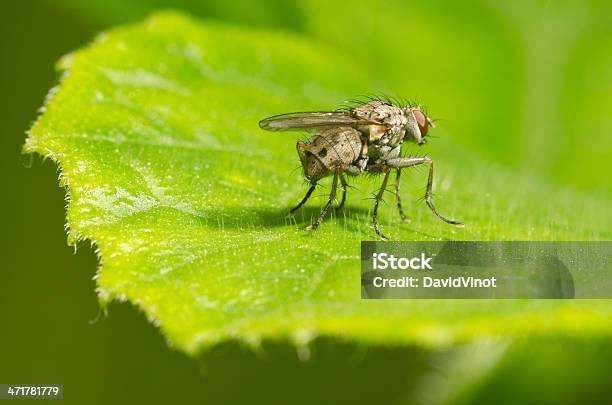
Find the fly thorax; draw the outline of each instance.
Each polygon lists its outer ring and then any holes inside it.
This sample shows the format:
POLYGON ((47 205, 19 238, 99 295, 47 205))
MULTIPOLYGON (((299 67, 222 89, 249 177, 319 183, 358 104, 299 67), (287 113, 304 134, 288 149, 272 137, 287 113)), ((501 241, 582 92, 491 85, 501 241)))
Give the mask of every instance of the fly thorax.
POLYGON ((401 144, 403 140, 404 136, 404 128, 399 126, 395 126, 397 127, 393 127, 386 132, 385 135, 381 137, 379 143, 382 145, 386 145, 394 147, 401 144))

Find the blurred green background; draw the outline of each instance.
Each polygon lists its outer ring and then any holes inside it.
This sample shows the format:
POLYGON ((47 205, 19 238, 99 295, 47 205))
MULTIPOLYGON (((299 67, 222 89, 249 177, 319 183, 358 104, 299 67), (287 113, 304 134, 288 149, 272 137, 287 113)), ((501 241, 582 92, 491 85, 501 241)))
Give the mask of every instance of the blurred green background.
POLYGON ((602 401, 611 394, 607 382, 612 374, 612 340, 586 336, 582 339, 542 337, 512 342, 490 341, 434 352, 414 347, 362 347, 345 342, 323 340, 315 343, 311 362, 299 362, 294 348, 281 342, 267 344, 258 354, 230 343, 214 349, 197 362, 168 347, 157 331, 129 304, 111 304, 108 317, 100 316, 92 279, 98 262, 91 248, 80 244, 77 255, 66 243, 64 228, 64 191, 58 187, 55 164, 20 154, 25 132, 35 118, 45 96, 58 79, 54 64, 62 55, 90 42, 96 34, 113 25, 143 19, 152 9, 177 8, 207 19, 296 32, 346 52, 384 77, 397 79, 397 86, 380 90, 422 101, 456 143, 459 139, 485 162, 495 162, 543 180, 558 187, 605 200, 612 200, 612 23, 612 3, 603 1, 517 2, 492 1, 362 2, 289 1, 233 2, 140 0, 116 1, 39 0, 1 3, 0 109, 3 123, 0 166, 6 175, 2 203, 2 277, 0 283, 0 383, 63 383, 67 403, 263 402, 304 403, 320 402, 479 403, 585 403, 602 401))

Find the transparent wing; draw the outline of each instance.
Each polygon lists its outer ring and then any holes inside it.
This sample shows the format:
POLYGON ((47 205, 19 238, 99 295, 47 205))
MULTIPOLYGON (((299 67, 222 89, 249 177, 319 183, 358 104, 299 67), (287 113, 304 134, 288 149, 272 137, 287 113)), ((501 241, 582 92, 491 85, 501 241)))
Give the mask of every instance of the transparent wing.
POLYGON ((364 125, 381 124, 379 123, 354 117, 349 112, 341 111, 335 111, 323 112, 299 112, 283 114, 274 116, 259 121, 259 125, 263 130, 276 131, 305 130, 329 127, 347 126, 354 127, 364 125))

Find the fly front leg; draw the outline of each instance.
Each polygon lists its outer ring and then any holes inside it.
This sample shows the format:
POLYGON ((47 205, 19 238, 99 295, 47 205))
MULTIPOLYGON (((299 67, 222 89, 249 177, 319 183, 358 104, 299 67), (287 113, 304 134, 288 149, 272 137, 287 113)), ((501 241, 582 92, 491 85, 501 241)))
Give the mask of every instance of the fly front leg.
POLYGON ((397 167, 396 172, 395 186, 396 198, 396 204, 399 211, 400 217, 403 222, 409 222, 409 219, 404 213, 401 201, 400 192, 401 173, 401 169, 397 167))
POLYGON ((376 196, 375 200, 375 204, 373 212, 373 223, 374 229, 377 235, 383 240, 387 240, 388 238, 380 232, 377 215, 378 206, 383 197, 384 192, 385 192, 390 172, 388 169, 385 172, 385 176, 382 183, 381 187, 376 196))
POLYGON ((335 200, 338 182, 338 178, 339 178, 341 174, 340 170, 335 170, 331 190, 328 201, 322 210, 320 214, 314 223, 307 227, 307 230, 315 231, 319 225, 325 217, 331 206, 333 201, 335 200))
POLYGON ((436 216, 443 221, 449 224, 463 227, 465 224, 454 220, 450 220, 441 215, 434 206, 431 199, 433 179, 433 162, 431 158, 427 157, 409 158, 406 157, 387 160, 386 165, 399 169, 406 167, 414 166, 422 164, 429 164, 429 170, 428 179, 425 196, 425 200, 427 205, 436 216))

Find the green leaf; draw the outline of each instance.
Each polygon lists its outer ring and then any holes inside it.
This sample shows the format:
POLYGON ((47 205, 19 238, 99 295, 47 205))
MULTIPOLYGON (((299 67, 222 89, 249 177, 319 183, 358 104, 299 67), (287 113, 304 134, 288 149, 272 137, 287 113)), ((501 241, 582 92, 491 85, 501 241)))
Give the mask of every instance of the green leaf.
MULTIPOLYGON (((287 211, 306 191, 294 145, 300 134, 261 132, 257 120, 280 112, 336 108, 343 99, 393 85, 338 50, 282 32, 268 32, 195 21, 181 14, 161 13, 143 23, 104 33, 90 46, 61 60, 64 78, 30 133, 24 149, 54 159, 62 169, 61 181, 69 195, 67 218, 70 244, 89 239, 99 250, 98 292, 101 302, 126 299, 140 307, 174 345, 190 353, 231 338, 257 345, 262 339, 289 339, 303 345, 320 334, 378 344, 407 343, 437 346, 484 336, 508 336, 527 333, 611 334, 611 306, 605 301, 454 300, 360 301, 359 241, 376 238, 370 225, 371 196, 381 179, 361 178, 353 182, 344 211, 333 213, 313 236, 304 229, 325 201, 330 179, 314 194, 319 194, 292 220, 286 218, 287 211)), ((537 178, 485 160, 461 142, 461 135, 446 133, 442 121, 427 149, 407 148, 406 153, 429 153, 436 161, 435 187, 439 211, 468 224, 461 230, 438 221, 419 199, 427 174, 417 170, 404 176, 404 200, 413 222, 401 225, 391 197, 380 213, 383 230, 394 239, 425 240, 609 239, 612 235, 609 199, 551 186, 537 178)))

